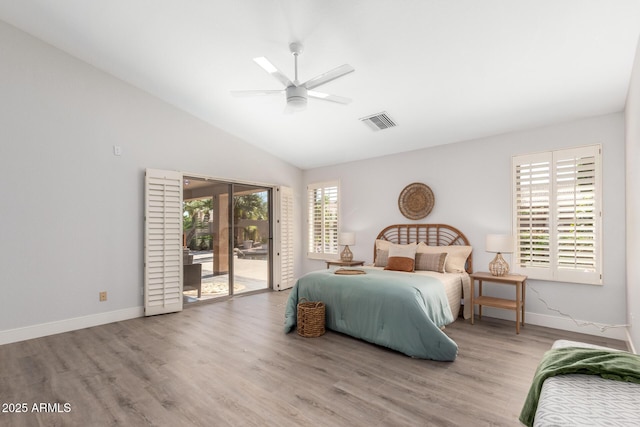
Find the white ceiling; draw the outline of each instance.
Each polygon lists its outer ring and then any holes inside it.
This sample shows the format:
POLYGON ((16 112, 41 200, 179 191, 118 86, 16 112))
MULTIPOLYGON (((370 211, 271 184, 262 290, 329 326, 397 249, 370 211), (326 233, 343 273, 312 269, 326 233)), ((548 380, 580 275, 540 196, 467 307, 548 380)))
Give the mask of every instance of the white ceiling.
POLYGON ((175 0, 0 0, 1 19, 71 54, 285 160, 304 169, 389 154, 623 110, 640 28, 640 0, 175 0), (301 82, 348 62, 357 71, 316 89, 354 99, 348 106, 312 99, 304 112, 284 115, 285 95, 251 98, 231 97, 230 90, 259 89, 280 89, 282 85, 253 62, 254 57, 265 56, 293 80, 293 59, 287 47, 291 41, 303 42, 305 49, 298 62, 301 82), (374 133, 358 119, 385 110, 399 126, 374 133))

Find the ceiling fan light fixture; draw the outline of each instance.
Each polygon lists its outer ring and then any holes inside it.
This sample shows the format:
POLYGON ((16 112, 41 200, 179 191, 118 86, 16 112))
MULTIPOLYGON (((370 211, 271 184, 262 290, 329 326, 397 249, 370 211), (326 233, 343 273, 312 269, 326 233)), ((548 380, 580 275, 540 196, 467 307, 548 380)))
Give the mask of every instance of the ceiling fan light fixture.
POLYGON ((286 88, 286 93, 287 105, 296 110, 302 110, 306 108, 307 102, 307 88, 300 86, 290 86, 286 88))
POLYGON ((304 98, 295 97, 297 98, 288 99, 287 104, 290 106, 295 110, 302 110, 306 109, 307 104, 307 100, 304 98))

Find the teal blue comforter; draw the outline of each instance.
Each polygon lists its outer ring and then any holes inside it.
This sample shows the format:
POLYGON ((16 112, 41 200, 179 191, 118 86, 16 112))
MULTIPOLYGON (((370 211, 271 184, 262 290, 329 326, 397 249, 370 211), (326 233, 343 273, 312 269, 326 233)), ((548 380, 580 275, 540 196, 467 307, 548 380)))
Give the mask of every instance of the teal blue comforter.
POLYGON ((413 357, 445 361, 454 361, 457 354, 457 344, 439 329, 454 320, 450 310, 443 284, 435 278, 416 274, 394 272, 372 269, 365 269, 366 275, 336 275, 333 270, 311 272, 300 278, 290 292, 285 313, 285 333, 291 332, 296 325, 297 303, 302 298, 312 301, 323 301, 326 306, 326 327, 367 341, 399 351, 413 357))

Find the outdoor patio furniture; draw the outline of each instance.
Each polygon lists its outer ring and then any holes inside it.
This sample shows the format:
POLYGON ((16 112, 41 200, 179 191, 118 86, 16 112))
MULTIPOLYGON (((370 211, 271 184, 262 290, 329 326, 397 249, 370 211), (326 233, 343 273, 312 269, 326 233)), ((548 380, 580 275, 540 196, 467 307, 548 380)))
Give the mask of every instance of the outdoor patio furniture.
POLYGON ((197 263, 195 264, 187 264, 183 266, 183 290, 197 290, 197 297, 201 299, 202 283, 202 264, 197 263))

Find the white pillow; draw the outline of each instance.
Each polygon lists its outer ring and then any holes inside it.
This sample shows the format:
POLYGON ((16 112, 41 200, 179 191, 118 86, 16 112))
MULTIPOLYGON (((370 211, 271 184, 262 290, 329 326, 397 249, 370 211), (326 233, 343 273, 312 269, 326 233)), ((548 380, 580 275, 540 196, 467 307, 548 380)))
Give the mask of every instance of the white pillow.
POLYGON ((417 244, 415 243, 404 245, 389 243, 389 257, 404 257, 408 258, 415 259, 415 255, 417 250, 417 244))
POLYGON ((375 243, 376 247, 376 249, 387 251, 389 250, 389 247, 392 243, 386 240, 377 239, 375 243))
POLYGON ((435 254, 444 252, 448 254, 445 266, 445 272, 461 273, 466 271, 465 268, 466 261, 472 251, 472 247, 470 246, 455 245, 447 246, 429 246, 423 242, 419 242, 417 249, 417 253, 428 253, 435 254))

